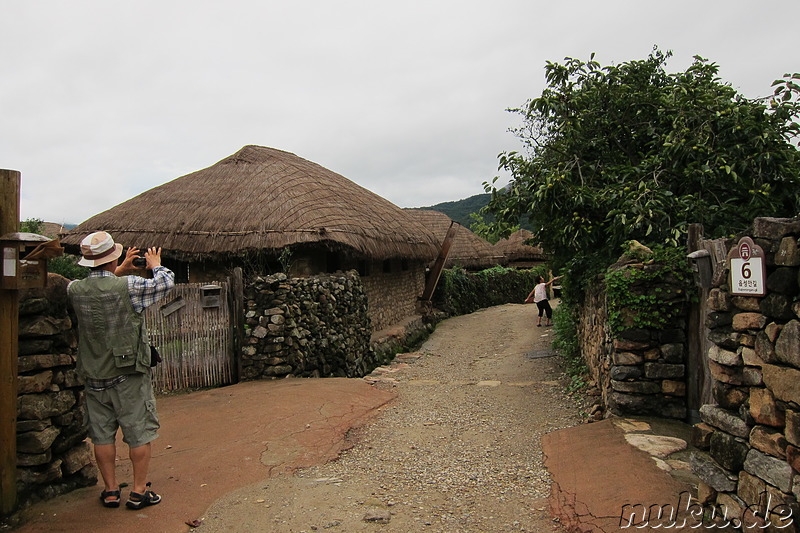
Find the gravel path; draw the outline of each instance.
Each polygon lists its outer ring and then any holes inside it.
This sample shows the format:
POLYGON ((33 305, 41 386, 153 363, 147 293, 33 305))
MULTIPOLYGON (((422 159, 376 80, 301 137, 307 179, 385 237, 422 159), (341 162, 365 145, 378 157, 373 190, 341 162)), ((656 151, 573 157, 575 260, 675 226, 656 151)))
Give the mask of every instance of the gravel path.
POLYGON ((548 514, 549 477, 543 466, 540 441, 542 434, 579 423, 579 405, 564 394, 565 383, 556 358, 549 357, 552 329, 535 327, 534 306, 510 304, 443 321, 417 353, 398 356, 391 372, 377 373, 376 387, 393 389, 399 396, 373 422, 350 433, 353 446, 333 462, 268 480, 232 493, 216 502, 205 515, 202 531, 347 532, 405 532, 416 531, 451 532, 562 531, 548 514))

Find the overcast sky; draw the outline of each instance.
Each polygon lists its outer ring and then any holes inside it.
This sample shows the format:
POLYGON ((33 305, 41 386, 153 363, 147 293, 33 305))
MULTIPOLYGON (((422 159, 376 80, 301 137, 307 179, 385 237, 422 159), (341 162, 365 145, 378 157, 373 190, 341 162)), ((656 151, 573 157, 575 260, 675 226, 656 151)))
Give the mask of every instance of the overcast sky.
POLYGON ((213 164, 251 143, 289 151, 341 174, 402 207, 425 206, 483 193, 482 183, 497 175, 497 154, 521 147, 509 130, 519 119, 506 110, 542 93, 545 61, 561 61, 565 56, 587 59, 592 52, 603 65, 647 57, 654 45, 674 52, 668 71, 684 71, 696 53, 720 65, 720 76, 748 97, 768 96, 772 80, 800 69, 795 23, 800 17, 800 1, 772 3, 733 0, 603 1, 473 0, 382 1, 298 0, 139 0, 132 2, 101 0, 1 0, 0 11, 0 167, 22 172, 21 217, 76 224, 148 189, 213 164))

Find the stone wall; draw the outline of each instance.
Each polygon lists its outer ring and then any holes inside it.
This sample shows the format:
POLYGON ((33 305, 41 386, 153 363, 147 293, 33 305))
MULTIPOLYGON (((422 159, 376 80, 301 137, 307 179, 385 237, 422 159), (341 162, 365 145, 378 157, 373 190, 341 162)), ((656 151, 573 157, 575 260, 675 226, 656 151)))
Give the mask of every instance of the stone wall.
POLYGON ((633 282, 627 289, 631 295, 651 303, 652 307, 660 314, 662 322, 657 325, 641 325, 642 309, 621 307, 610 310, 604 278, 598 280, 586 291, 584 302, 579 311, 579 329, 581 352, 595 382, 600 390, 607 412, 616 415, 652 415, 683 420, 687 415, 685 369, 686 339, 685 331, 688 312, 688 299, 682 282, 670 274, 668 269, 649 260, 635 259, 624 257, 608 271, 620 273, 623 278, 635 279, 637 271, 647 273, 647 281, 633 282), (621 318, 616 329, 610 325, 610 312, 621 318))
POLYGON ((745 525, 757 523, 750 510, 773 511, 767 517, 772 524, 768 531, 797 531, 800 514, 797 502, 800 497, 800 320, 800 254, 798 243, 800 236, 800 219, 775 219, 762 218, 754 221, 752 238, 765 252, 767 294, 763 297, 732 296, 729 292, 730 281, 723 275, 721 284, 711 290, 708 301, 710 312, 707 318, 712 343, 708 356, 716 405, 703 405, 701 412, 702 423, 695 427, 697 445, 705 450, 693 456, 692 467, 703 481, 699 495, 705 502, 721 504, 731 516, 744 520, 745 525), (781 529, 780 515, 784 512, 790 512, 794 523, 781 529))
POLYGON ((345 274, 295 278, 280 274, 245 280, 245 334, 242 345, 241 362, 241 378, 246 380, 292 376, 300 377, 363 376, 378 365, 370 348, 371 325, 367 310, 367 297, 357 272, 351 271, 345 274))
POLYGON ((401 260, 389 260, 379 268, 372 268, 367 275, 362 276, 361 281, 369 302, 369 307, 368 311, 372 326, 372 331, 376 332, 398 323, 410 316, 417 314, 416 306, 418 298, 422 295, 425 285, 425 267, 420 263, 412 263, 405 267, 401 260))
POLYGON ((72 327, 73 322, 67 312, 66 291, 67 279, 55 274, 49 274, 47 288, 20 291, 17 434, 17 482, 18 502, 22 507, 27 503, 50 498, 80 487, 97 483, 97 471, 91 460, 89 443, 85 441, 87 434, 84 421, 83 385, 79 383, 75 368, 77 337, 72 327))

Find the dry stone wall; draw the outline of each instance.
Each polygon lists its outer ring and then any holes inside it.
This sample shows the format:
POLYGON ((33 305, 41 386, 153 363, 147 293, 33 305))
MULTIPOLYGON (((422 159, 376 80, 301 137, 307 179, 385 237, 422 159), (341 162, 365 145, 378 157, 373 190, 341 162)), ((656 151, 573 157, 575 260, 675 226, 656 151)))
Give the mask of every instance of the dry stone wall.
POLYGON ((685 355, 687 350, 685 330, 688 313, 688 300, 682 282, 668 274, 660 276, 659 272, 664 266, 647 261, 623 259, 610 268, 610 272, 620 272, 623 277, 634 277, 632 271, 648 271, 647 279, 657 279, 653 282, 631 283, 628 291, 644 300, 651 300, 656 308, 666 317, 665 322, 657 326, 639 325, 641 311, 634 308, 616 307, 612 310, 620 317, 621 327, 615 333, 609 322, 610 305, 604 279, 598 278, 593 286, 586 291, 584 303, 579 310, 579 329, 581 352, 599 390, 608 413, 618 415, 652 415, 683 420, 687 416, 685 355))
POLYGON ((341 275, 330 275, 305 278, 288 278, 283 274, 255 278, 245 281, 245 333, 241 354, 241 378, 249 380, 293 376, 300 377, 363 376, 377 366, 370 344, 371 329, 366 295, 357 273, 352 271, 341 275))
POLYGON ((701 407, 702 423, 695 427, 696 444, 706 451, 697 453, 692 460, 693 468, 704 482, 700 492, 705 503, 717 503, 745 524, 756 524, 768 531, 797 531, 800 520, 800 416, 800 265, 800 219, 779 219, 761 218, 754 221, 752 238, 765 252, 767 294, 762 297, 732 296, 727 278, 711 290, 708 301, 710 312, 707 319, 712 345, 708 352, 708 362, 713 380, 714 404, 701 407), (791 525, 782 520, 783 512, 794 518, 791 525), (757 510, 764 521, 752 515, 757 510))
POLYGON ((20 292, 19 313, 18 397, 17 412, 17 485, 18 501, 21 505, 43 499, 47 499, 80 487, 97 483, 97 471, 91 459, 84 418, 83 385, 79 382, 75 367, 77 337, 67 310, 66 287, 68 280, 56 274, 49 274, 46 289, 31 289, 20 292))

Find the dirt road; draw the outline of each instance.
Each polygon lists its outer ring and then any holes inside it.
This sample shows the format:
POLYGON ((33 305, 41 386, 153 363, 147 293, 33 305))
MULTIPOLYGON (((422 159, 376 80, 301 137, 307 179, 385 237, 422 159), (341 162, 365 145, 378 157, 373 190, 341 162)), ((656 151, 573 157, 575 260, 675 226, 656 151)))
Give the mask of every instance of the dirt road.
POLYGON ((348 436, 353 447, 332 462, 261 481, 230 493, 215 502, 203 516, 202 533, 237 531, 309 532, 322 530, 347 532, 370 531, 394 532, 425 531, 438 532, 561 531, 548 514, 549 477, 542 463, 541 436, 550 431, 579 423, 578 406, 564 394, 564 381, 554 357, 549 357, 552 329, 535 327, 534 306, 510 304, 443 321, 418 353, 399 357, 404 361, 382 376, 374 386, 397 393, 397 399, 381 408, 381 415, 348 436))

